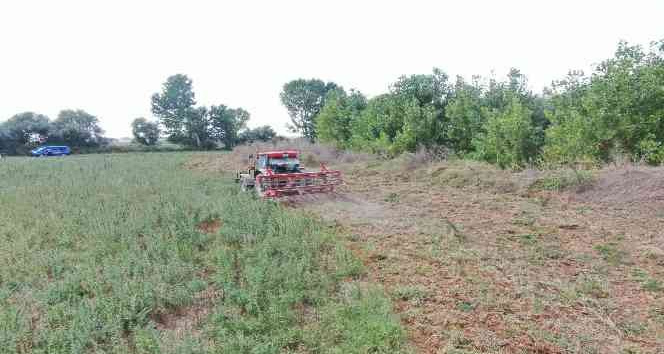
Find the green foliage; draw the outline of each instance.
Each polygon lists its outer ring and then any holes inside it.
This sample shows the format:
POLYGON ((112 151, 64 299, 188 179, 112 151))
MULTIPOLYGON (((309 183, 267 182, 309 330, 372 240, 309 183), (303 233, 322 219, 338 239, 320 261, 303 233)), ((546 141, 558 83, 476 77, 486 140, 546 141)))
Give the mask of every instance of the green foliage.
POLYGON ((547 145, 545 149, 545 160, 557 163, 572 163, 584 160, 609 161, 615 151, 626 153, 635 160, 643 160, 652 164, 660 164, 663 159, 662 143, 664 139, 664 92, 661 88, 661 84, 664 80, 664 58, 662 48, 655 43, 647 54, 640 46, 631 46, 621 41, 613 58, 602 61, 589 79, 580 73, 573 73, 554 86, 550 115, 553 126, 547 130, 547 145))
POLYGON ((473 78, 471 85, 459 77, 454 85, 450 85, 447 75, 435 68, 432 74, 404 76, 391 85, 388 93, 376 96, 359 106, 350 105, 344 93, 331 95, 316 118, 318 135, 322 141, 335 143, 338 147, 369 151, 392 156, 424 147, 444 147, 461 156, 471 156, 497 164, 502 167, 519 168, 529 163, 542 163, 548 166, 590 164, 610 161, 616 153, 625 153, 633 159, 656 165, 664 162, 664 93, 661 87, 664 77, 664 40, 652 44, 650 51, 621 42, 613 58, 603 61, 589 77, 575 70, 545 90, 542 96, 529 92, 526 76, 513 67, 504 80, 473 78))
POLYGON ((160 132, 159 125, 155 122, 148 122, 145 118, 139 117, 134 120, 131 125, 132 127, 132 133, 134 137, 135 141, 143 145, 152 146, 156 144, 159 138, 160 132))
POLYGON ((357 275, 359 263, 328 228, 298 212, 242 194, 229 179, 193 173, 180 167, 192 156, 187 153, 88 155, 74 159, 30 160, 23 158, 4 158, 0 176, 0 282, 0 343, 6 353, 158 353, 164 351, 181 353, 285 353, 299 348, 308 352, 335 353, 338 347, 349 350, 339 352, 361 353, 372 352, 397 353, 404 340, 398 320, 391 316, 391 306, 379 289, 370 293, 337 293, 346 278, 357 275), (174 321, 191 321, 190 310, 204 309, 210 314, 193 323, 197 335, 183 341, 171 339, 189 328, 172 328, 174 321), (220 228, 203 230, 200 224, 218 219, 220 228))
POLYGON ((322 331, 315 333, 309 333, 305 338, 305 343, 316 352, 328 354, 355 354, 376 353, 381 354, 402 353, 405 335, 400 327, 398 319, 391 314, 391 304, 380 289, 373 289, 364 290, 358 285, 351 283, 345 285, 342 289, 342 302, 325 306, 322 310, 322 331))
POLYGON ((664 163, 664 141, 658 141, 655 135, 650 132, 644 139, 639 142, 636 153, 638 157, 642 160, 651 165, 659 165, 664 163))
POLYGON ((266 125, 251 129, 245 129, 240 132, 238 136, 238 143, 250 143, 258 141, 263 142, 271 141, 273 139, 278 135, 271 126, 266 125))
POLYGON ((16 144, 27 144, 31 142, 32 139, 34 143, 35 135, 40 136, 47 136, 50 129, 50 122, 47 116, 30 112, 23 112, 25 113, 16 114, 1 125, 3 129, 13 136, 16 144))
POLYGON ((457 154, 465 154, 474 151, 472 140, 478 137, 479 134, 484 132, 484 125, 487 119, 488 113, 487 109, 484 105, 482 94, 482 88, 477 80, 471 85, 465 83, 461 77, 458 77, 455 89, 454 98, 446 108, 447 122, 446 136, 450 146, 457 154))
MULTIPOLYGON (((342 134, 343 139, 342 146, 349 146, 356 149, 388 154, 393 156, 408 151, 415 151, 419 145, 427 146, 440 145, 445 141, 444 128, 444 109, 450 96, 450 88, 445 73, 435 68, 431 75, 414 75, 407 77, 402 77, 390 87, 390 93, 377 96, 369 100, 366 104, 357 105, 351 114, 345 114, 344 126, 350 127, 350 139, 347 139, 348 133, 342 134)), ((335 140, 339 143, 339 135, 325 134, 327 140, 335 140)), ((339 111, 338 107, 331 107, 331 110, 339 111)))
POLYGON ((315 125, 317 136, 321 141, 334 143, 340 148, 345 148, 350 147, 354 122, 358 120, 360 113, 367 107, 367 98, 358 91, 351 90, 349 96, 343 90, 334 90, 329 92, 326 99, 326 103, 315 119, 315 125))
POLYGON ((99 121, 97 117, 79 109, 80 110, 62 110, 59 114, 56 120, 52 122, 49 132, 48 142, 55 142, 77 147, 93 147, 101 145, 105 142, 103 136, 103 131, 99 125, 99 121))
POLYGON ((45 138, 48 134, 50 127, 50 123, 49 118, 43 115, 30 112, 25 112, 15 115, 6 121, 0 124, 0 150, 6 154, 14 154, 19 152, 23 152, 37 145, 40 139, 45 138))
POLYGON ((185 75, 177 74, 169 77, 164 84, 160 93, 155 93, 152 97, 152 113, 158 117, 170 141, 199 149, 210 149, 222 143, 225 148, 230 149, 238 143, 238 133, 245 125, 251 115, 243 108, 231 109, 224 105, 205 107, 195 107, 196 103, 192 80, 185 75))
POLYGON ((177 74, 169 77, 162 87, 161 93, 154 93, 151 99, 152 107, 152 113, 160 119, 160 123, 164 126, 165 132, 171 141, 176 142, 184 142, 188 136, 193 136, 199 132, 192 131, 191 126, 196 124, 192 121, 198 117, 191 112, 196 103, 192 80, 185 75, 181 74, 177 74))
POLYGON ((357 120, 351 122, 351 128, 352 132, 351 143, 351 147, 361 150, 367 150, 375 153, 386 152, 389 148, 398 131, 402 124, 401 120, 402 116, 395 111, 395 106, 393 96, 389 94, 385 94, 374 97, 367 102, 367 106, 361 113, 357 120))
POLYGON ((316 137, 315 118, 324 106, 327 95, 332 91, 338 90, 342 91, 342 88, 332 82, 325 83, 324 81, 317 79, 297 79, 284 84, 280 97, 282 103, 286 108, 293 124, 288 127, 292 132, 299 132, 303 136, 313 141, 316 137))
POLYGON ((100 128, 98 118, 82 110, 62 110, 54 121, 43 115, 30 112, 26 112, 15 115, 8 120, 0 124, 0 153, 9 154, 26 154, 31 149, 41 144, 47 143, 54 144, 65 144, 75 148, 96 148, 106 144, 108 140, 102 136, 104 131, 100 128))
POLYGON ((220 141, 224 144, 225 148, 230 149, 236 145, 239 141, 238 132, 245 127, 250 115, 247 111, 241 108, 231 109, 222 104, 218 106, 211 106, 208 112, 208 116, 210 127, 210 138, 216 141, 220 141))
POLYGON ((536 155, 535 150, 536 148, 533 139, 533 128, 531 120, 531 111, 521 103, 517 97, 513 97, 506 107, 504 111, 496 111, 489 112, 489 116, 486 124, 486 132, 478 135, 473 141, 474 146, 478 157, 489 162, 498 164, 501 168, 517 168, 524 167, 536 155))
MULTIPOLYGON (((517 69, 511 69, 506 82, 490 81, 488 87, 483 86, 476 76, 471 86, 458 77, 456 85, 451 85, 446 74, 438 69, 434 69, 432 74, 405 76, 390 86, 390 92, 371 99, 359 109, 349 111, 343 95, 332 95, 317 118, 320 140, 336 143, 340 147, 367 150, 392 156, 407 152, 413 152, 421 146, 429 148, 442 146, 450 148, 460 154, 472 154, 496 163, 496 156, 477 152, 476 142, 486 137, 489 115, 513 115, 515 99, 524 108, 521 121, 530 127, 520 126, 515 129, 523 129, 519 136, 508 137, 508 145, 517 143, 515 139, 524 140, 519 143, 528 144, 520 149, 513 148, 508 154, 500 150, 500 156, 517 154, 514 160, 500 163, 518 165, 535 159, 543 142, 543 131, 548 122, 544 116, 542 103, 526 89, 526 79, 517 69), (531 134, 528 140, 522 134, 531 134)), ((492 134, 497 134, 503 120, 510 121, 509 119, 495 119, 492 134)))

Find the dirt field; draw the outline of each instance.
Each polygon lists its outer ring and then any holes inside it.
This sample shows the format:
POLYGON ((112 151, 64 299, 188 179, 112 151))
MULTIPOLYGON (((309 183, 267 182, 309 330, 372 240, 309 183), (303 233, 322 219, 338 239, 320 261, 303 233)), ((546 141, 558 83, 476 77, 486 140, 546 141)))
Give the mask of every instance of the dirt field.
MULTIPOLYGON (((347 245, 365 262, 367 280, 382 284, 390 295, 417 352, 424 353, 522 352, 549 353, 664 353, 664 176, 664 169, 618 168, 598 171, 579 187, 569 188, 563 177, 536 171, 514 173, 471 162, 418 163, 407 159, 389 161, 362 158, 349 162, 332 161, 345 173, 346 185, 333 196, 305 197, 285 201, 286 205, 306 209, 325 220, 347 237, 347 245)), ((244 158, 244 151, 226 155, 202 155, 189 163, 190 167, 216 173, 232 172, 244 158)), ((314 163, 321 157, 314 154, 303 159, 314 163)))

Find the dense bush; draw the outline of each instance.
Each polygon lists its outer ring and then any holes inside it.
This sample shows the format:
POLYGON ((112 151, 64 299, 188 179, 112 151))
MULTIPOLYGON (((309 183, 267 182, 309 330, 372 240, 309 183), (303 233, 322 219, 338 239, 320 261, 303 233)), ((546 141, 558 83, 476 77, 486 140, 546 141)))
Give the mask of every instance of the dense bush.
POLYGON ((497 164, 501 167, 519 168, 531 161, 536 150, 534 131, 531 119, 532 112, 520 102, 515 96, 503 111, 496 110, 489 113, 489 117, 485 126, 485 132, 479 134, 472 140, 476 156, 486 161, 497 164))
POLYGON ((664 139, 664 91, 661 86, 664 81, 664 41, 652 46, 651 51, 646 54, 640 46, 629 46, 626 42, 621 42, 614 57, 599 64, 590 77, 585 77, 579 73, 574 73, 554 85, 551 97, 552 108, 549 112, 553 125, 547 132, 547 145, 545 149, 546 160, 564 163, 581 159, 591 159, 599 161, 610 161, 613 153, 618 152, 631 156, 633 160, 644 160, 652 164, 661 164, 664 160, 664 151, 661 146, 664 139))
POLYGON ((620 43, 614 57, 601 62, 589 77, 580 72, 572 72, 564 79, 556 82, 539 96, 528 89, 526 76, 516 69, 511 69, 505 80, 474 78, 470 84, 459 77, 453 85, 445 73, 435 68, 432 74, 403 76, 390 86, 389 92, 367 100, 358 90, 347 95, 341 86, 328 93, 324 106, 314 118, 316 134, 320 140, 333 143, 340 147, 391 155, 415 151, 420 147, 443 146, 462 156, 471 156, 507 167, 517 168, 536 163, 563 165, 591 162, 609 162, 617 153, 652 164, 664 163, 664 91, 661 86, 664 81, 664 41, 653 44, 648 52, 639 46, 631 46, 624 42, 620 43))

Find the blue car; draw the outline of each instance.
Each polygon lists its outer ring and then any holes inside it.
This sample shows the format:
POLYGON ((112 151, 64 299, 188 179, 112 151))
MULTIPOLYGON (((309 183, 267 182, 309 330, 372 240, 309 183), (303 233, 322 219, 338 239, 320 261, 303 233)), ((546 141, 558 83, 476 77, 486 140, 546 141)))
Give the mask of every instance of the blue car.
POLYGON ((31 151, 31 155, 35 157, 42 156, 63 156, 70 155, 72 150, 67 146, 41 146, 31 151))

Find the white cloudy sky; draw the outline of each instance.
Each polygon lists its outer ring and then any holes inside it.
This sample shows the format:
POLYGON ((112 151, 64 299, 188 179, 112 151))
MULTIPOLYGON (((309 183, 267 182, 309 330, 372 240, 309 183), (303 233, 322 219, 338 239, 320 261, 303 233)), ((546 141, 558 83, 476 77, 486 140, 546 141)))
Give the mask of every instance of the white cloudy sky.
POLYGON ((427 73, 436 65, 452 75, 488 74, 493 70, 502 76, 513 65, 527 74, 532 88, 537 91, 571 69, 589 69, 591 64, 611 56, 619 39, 646 45, 651 41, 664 38, 664 0, 598 1, 565 0, 407 1, 314 0, 302 1, 187 1, 3 0, 0 4, 0 121, 22 111, 36 111, 54 118, 62 108, 81 108, 98 116, 109 137, 130 136, 129 122, 137 116, 151 117, 149 98, 170 74, 184 73, 192 77, 199 104, 222 104, 245 107, 252 115, 250 126, 270 124, 283 133, 288 117, 277 96, 284 82, 299 77, 332 80, 348 88, 354 87, 371 96, 385 91, 390 83, 403 74, 427 73))

